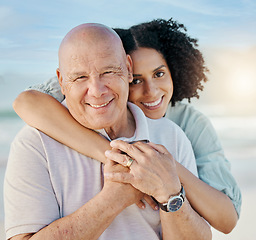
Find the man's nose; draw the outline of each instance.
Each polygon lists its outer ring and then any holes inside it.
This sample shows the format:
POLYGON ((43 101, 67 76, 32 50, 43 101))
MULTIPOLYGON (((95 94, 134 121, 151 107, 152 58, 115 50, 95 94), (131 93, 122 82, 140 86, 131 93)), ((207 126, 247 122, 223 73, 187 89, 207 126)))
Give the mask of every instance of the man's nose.
POLYGON ((89 95, 95 97, 99 98, 100 97, 104 94, 107 93, 108 89, 104 81, 99 78, 101 77, 97 76, 93 76, 89 81, 88 92, 89 95))

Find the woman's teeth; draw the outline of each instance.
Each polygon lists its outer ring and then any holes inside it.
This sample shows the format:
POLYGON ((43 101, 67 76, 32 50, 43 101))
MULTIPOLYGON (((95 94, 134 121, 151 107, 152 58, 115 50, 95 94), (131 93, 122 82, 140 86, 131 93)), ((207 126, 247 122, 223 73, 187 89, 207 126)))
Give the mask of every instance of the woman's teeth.
POLYGON ((159 99, 153 102, 147 103, 145 102, 142 104, 148 107, 152 107, 156 106, 161 102, 162 98, 159 99))

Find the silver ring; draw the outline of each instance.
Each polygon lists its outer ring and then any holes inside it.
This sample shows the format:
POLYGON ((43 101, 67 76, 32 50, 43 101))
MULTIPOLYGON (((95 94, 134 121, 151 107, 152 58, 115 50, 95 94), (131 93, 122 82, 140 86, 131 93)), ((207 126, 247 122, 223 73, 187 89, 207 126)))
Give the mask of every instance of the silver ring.
POLYGON ((130 168, 134 161, 132 158, 130 158, 127 163, 126 166, 126 167, 130 168))

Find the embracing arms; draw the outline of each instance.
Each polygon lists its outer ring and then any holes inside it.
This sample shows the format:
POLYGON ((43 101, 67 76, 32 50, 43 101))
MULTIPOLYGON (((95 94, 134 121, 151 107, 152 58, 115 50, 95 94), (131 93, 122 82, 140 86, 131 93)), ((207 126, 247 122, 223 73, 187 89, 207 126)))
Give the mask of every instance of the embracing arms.
POLYGON ((97 134, 95 132, 84 127, 75 120, 66 108, 62 105, 54 98, 47 94, 34 90, 29 90, 21 93, 16 99, 13 104, 13 107, 16 113, 29 125, 38 129, 54 139, 89 157, 93 158, 105 163, 105 159, 104 152, 110 148, 109 142, 105 139, 97 134))
MULTIPOLYGON (((66 108, 53 98, 46 94, 31 90, 21 93, 15 101, 14 104, 14 108, 18 115, 28 124, 40 130, 53 138, 85 155, 95 158, 104 163, 107 161, 103 153, 107 150, 110 149, 109 142, 94 132, 85 128, 75 121, 66 108)), ((223 193, 211 187, 197 178, 185 168, 181 165, 177 163, 177 169, 180 180, 186 186, 186 191, 189 201, 193 208, 215 228, 220 231, 227 233, 231 231, 235 226, 238 218, 231 200, 223 193)))
MULTIPOLYGON (((180 192, 181 187, 181 183, 177 174, 176 166, 176 162, 170 153, 166 149, 164 146, 151 143, 136 142, 132 145, 120 140, 115 140, 110 143, 114 150, 107 151, 106 155, 109 160, 126 166, 128 158, 128 154, 134 160, 128 172, 114 172, 105 171, 104 178, 123 183, 128 183, 148 195, 152 196, 160 203, 166 203, 170 197, 180 192), (122 154, 124 151, 127 155, 122 154)), ((175 212, 166 212, 160 209, 160 218, 161 220, 163 240, 174 239, 180 240, 181 239, 202 240, 211 239, 211 232, 210 227, 200 215, 195 212, 186 198, 181 208, 175 212)))

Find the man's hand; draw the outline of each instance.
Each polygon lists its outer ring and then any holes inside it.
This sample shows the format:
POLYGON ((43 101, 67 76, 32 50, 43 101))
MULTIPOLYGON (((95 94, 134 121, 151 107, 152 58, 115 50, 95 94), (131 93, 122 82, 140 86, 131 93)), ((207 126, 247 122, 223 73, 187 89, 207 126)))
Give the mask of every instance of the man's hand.
MULTIPOLYGON (((135 203, 141 202, 142 197, 143 198, 144 194, 135 188, 130 184, 128 183, 123 183, 110 180, 112 179, 104 178, 104 187, 102 188, 108 189, 110 195, 111 194, 115 194, 121 200, 119 201, 124 201, 127 207, 135 203)), ((129 169, 125 167, 110 160, 108 160, 105 165, 104 168, 104 173, 128 173, 129 169)))
POLYGON ((130 168, 125 171, 117 171, 111 172, 106 169, 105 174, 105 179, 108 180, 125 183, 129 183, 142 192, 150 196, 152 196, 159 202, 166 202, 171 194, 176 194, 180 191, 181 185, 177 174, 175 161, 170 153, 166 149, 164 146, 151 143, 145 144, 147 143, 138 142, 130 144, 120 140, 115 140, 110 143, 114 150, 106 151, 106 156, 110 159, 125 166, 127 163, 130 157, 134 160, 130 168), (128 155, 121 154, 121 151, 128 155))

